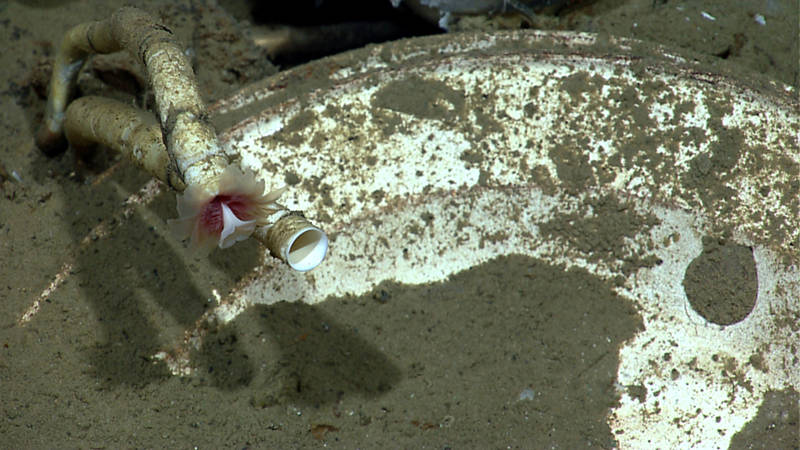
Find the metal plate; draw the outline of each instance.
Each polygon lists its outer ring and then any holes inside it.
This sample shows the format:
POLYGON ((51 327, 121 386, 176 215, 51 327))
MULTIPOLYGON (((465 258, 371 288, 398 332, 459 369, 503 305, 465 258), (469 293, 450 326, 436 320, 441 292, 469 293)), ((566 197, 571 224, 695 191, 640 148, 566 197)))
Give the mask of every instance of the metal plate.
MULTIPOLYGON (((227 322, 250 305, 287 301, 320 302, 331 296, 365 293, 386 279, 411 284, 437 281, 501 255, 524 254, 563 268, 581 267, 600 279, 615 281, 618 295, 630 300, 640 312, 645 328, 620 349, 617 379, 620 401, 607 418, 621 446, 628 448, 726 445, 732 434, 754 416, 767 391, 800 386, 800 365, 796 353, 800 338, 800 290, 797 261, 800 251, 798 153, 798 104, 790 88, 708 72, 706 64, 636 42, 571 33, 513 32, 509 33, 452 35, 397 42, 329 58, 279 74, 212 107, 227 152, 274 183, 296 183, 285 203, 302 210, 332 236, 329 258, 310 274, 300 274, 270 260, 232 296, 222 301, 187 339, 187 345, 203 335, 205 323, 227 322), (691 368, 676 375, 658 363, 669 352, 673 364, 691 368), (656 395, 636 396, 623 386, 639 386, 656 395), (729 304, 728 313, 715 315, 713 304, 729 304), (716 252, 719 258, 708 260, 701 256, 716 252)), ((172 361, 174 371, 186 370, 190 362, 172 361)))

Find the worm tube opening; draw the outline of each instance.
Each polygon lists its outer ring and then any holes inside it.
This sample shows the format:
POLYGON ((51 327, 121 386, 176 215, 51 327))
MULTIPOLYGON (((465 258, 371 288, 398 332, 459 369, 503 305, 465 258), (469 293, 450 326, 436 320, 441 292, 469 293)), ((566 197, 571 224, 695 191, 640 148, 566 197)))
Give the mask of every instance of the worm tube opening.
POLYGON ((324 259, 327 253, 328 245, 328 237, 322 230, 312 224, 299 212, 290 212, 276 221, 274 225, 263 231, 257 230, 255 236, 270 249, 272 254, 285 262, 296 271, 308 271, 319 265, 324 259))

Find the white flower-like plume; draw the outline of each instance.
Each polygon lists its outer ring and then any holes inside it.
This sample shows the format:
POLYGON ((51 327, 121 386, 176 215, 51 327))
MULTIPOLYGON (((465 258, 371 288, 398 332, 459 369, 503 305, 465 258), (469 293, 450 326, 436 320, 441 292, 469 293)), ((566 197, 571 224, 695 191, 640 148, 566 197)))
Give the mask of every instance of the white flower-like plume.
POLYGON ((285 187, 265 193, 265 185, 263 180, 258 180, 251 170, 242 171, 237 167, 231 165, 224 170, 216 182, 208 186, 190 185, 177 198, 178 219, 168 221, 178 237, 190 239, 190 249, 208 252, 214 247, 225 248, 249 237, 257 225, 266 225, 269 216, 285 208, 275 201, 286 191, 285 187))

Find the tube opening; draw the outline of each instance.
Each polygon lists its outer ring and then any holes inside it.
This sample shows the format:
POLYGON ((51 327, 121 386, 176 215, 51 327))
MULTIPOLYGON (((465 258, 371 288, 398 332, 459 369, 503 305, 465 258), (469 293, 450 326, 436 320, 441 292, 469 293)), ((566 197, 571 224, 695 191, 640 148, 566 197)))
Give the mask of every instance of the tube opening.
POLYGON ((326 255, 328 247, 328 240, 327 236, 324 232, 316 228, 310 227, 301 230, 294 235, 290 240, 286 253, 286 262, 294 269, 300 271, 307 271, 312 269, 319 265, 324 259, 326 255))

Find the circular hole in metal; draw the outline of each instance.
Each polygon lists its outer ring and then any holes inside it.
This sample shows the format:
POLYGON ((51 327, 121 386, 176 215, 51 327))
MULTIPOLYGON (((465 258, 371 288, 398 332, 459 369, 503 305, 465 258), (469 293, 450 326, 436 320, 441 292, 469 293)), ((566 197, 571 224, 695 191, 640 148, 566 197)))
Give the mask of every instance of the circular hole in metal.
POLYGON ((745 319, 755 306, 758 288, 756 267, 751 248, 733 243, 729 243, 706 236, 703 240, 703 252, 692 261, 688 267, 683 280, 683 287, 692 308, 708 321, 721 325, 730 325, 745 319))

